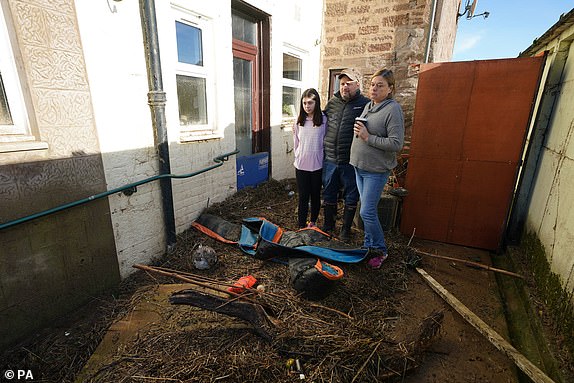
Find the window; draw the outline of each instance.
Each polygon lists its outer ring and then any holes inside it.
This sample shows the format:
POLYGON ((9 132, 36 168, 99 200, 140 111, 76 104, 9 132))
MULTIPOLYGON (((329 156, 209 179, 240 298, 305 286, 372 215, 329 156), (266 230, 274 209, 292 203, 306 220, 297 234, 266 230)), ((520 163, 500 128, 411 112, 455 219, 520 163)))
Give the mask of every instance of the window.
POLYGON ((340 81, 338 77, 338 76, 342 71, 344 69, 332 69, 330 70, 329 71, 329 82, 328 99, 330 99, 335 93, 339 91, 340 85, 340 81))
POLYGON ((8 30, 1 7, 0 8, 0 152, 19 151, 24 150, 43 149, 47 148, 47 144, 36 141, 36 137, 32 135, 27 117, 27 113, 11 44, 8 30))
POLYGON ((182 63, 203 66, 202 32, 201 29, 176 21, 176 31, 178 47, 178 61, 182 63))
POLYGON ((252 45, 257 45, 256 32, 257 34, 257 23, 249 19, 249 17, 244 15, 237 12, 232 12, 232 34, 233 38, 237 39, 252 45))
POLYGON ((177 10, 175 24, 177 51, 176 80, 181 141, 188 141, 196 139, 205 139, 205 135, 215 135, 214 112, 212 108, 213 103, 210 97, 212 90, 208 61, 209 61, 209 45, 206 38, 210 35, 209 21, 204 17, 200 18, 188 12, 177 10))
POLYGON ((302 60, 292 54, 284 53, 283 56, 283 79, 282 112, 283 118, 296 118, 298 114, 298 110, 301 93, 302 73, 302 60))

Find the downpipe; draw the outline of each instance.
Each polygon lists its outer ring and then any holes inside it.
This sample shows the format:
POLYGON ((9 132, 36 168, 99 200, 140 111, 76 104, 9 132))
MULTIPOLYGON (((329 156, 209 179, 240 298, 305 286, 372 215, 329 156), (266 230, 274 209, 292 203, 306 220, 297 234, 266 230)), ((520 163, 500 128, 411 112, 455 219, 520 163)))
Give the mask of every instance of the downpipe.
MULTIPOLYGON (((171 174, 170 163, 169 146, 167 134, 165 110, 166 98, 163 88, 156 16, 154 0, 140 0, 140 13, 147 66, 149 91, 148 96, 148 103, 150 107, 154 134, 154 141, 159 158, 160 175, 171 174)), ((167 251, 170 252, 176 242, 175 216, 171 178, 165 177, 160 179, 160 184, 167 251)))

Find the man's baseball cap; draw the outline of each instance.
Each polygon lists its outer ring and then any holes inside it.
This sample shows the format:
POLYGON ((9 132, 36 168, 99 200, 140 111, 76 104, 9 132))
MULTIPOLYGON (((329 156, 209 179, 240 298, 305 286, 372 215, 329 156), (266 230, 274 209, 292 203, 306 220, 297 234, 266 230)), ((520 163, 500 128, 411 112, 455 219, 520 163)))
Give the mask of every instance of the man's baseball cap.
POLYGON ((343 70, 342 70, 340 74, 338 76, 339 80, 342 76, 347 76, 351 81, 355 81, 359 83, 360 85, 361 79, 361 75, 356 69, 352 68, 347 68, 343 70))

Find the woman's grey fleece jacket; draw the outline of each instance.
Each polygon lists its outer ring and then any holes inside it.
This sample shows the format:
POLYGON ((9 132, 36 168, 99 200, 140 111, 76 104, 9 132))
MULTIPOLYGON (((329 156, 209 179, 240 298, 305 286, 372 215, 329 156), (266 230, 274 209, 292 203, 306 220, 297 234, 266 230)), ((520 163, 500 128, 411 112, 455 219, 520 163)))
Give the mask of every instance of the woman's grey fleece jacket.
POLYGON ((362 170, 379 173, 385 172, 393 169, 397 164, 396 154, 402 149, 404 141, 404 122, 402 109, 398 103, 393 99, 387 99, 376 105, 371 101, 366 105, 361 116, 367 119, 366 127, 369 132, 369 136, 367 142, 360 138, 355 137, 352 143, 350 157, 350 164, 362 170))

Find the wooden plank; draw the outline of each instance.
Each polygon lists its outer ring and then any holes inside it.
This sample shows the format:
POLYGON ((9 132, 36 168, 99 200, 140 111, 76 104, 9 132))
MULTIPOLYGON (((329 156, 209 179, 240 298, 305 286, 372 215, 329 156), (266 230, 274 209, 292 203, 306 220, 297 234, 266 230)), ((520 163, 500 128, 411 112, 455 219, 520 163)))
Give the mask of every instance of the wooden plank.
POLYGON ((525 357, 502 337, 450 293, 424 270, 420 268, 416 268, 417 272, 421 275, 434 291, 438 294, 450 305, 468 322, 492 343, 495 347, 506 355, 535 383, 556 383, 551 379, 545 373, 525 357))

